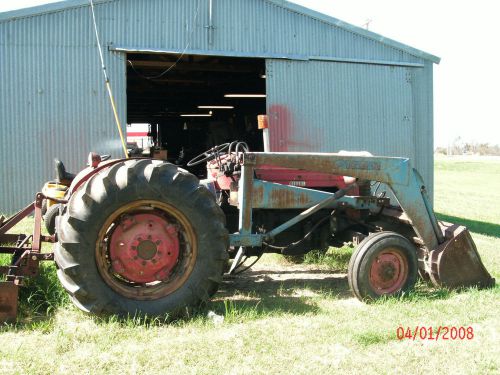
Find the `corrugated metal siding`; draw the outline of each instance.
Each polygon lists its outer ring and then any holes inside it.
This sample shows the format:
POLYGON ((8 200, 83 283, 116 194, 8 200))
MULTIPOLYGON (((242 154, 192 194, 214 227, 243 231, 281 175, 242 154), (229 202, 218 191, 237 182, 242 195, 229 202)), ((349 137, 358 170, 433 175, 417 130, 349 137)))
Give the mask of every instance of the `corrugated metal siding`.
POLYGON ((302 151, 313 150, 323 152, 336 152, 342 150, 356 151, 365 150, 378 155, 401 156, 414 157, 412 113, 413 109, 411 84, 406 79, 408 68, 325 62, 285 62, 277 60, 267 60, 268 96, 267 101, 270 124, 271 147, 278 151, 302 151))
POLYGON ((298 151, 337 152, 341 150, 354 151, 368 151, 376 155, 409 157, 421 172, 428 186, 432 187, 433 178, 432 153, 432 98, 428 97, 429 85, 432 81, 423 68, 417 68, 331 62, 307 62, 272 60, 267 60, 266 68, 267 80, 267 110, 269 117, 270 141, 272 151, 298 151))
POLYGON ((416 168, 420 171, 428 188, 431 198, 433 202, 434 172, 434 140, 433 117, 433 64, 427 61, 425 69, 413 69, 411 80, 413 93, 414 113, 414 134, 413 139, 416 152, 415 161, 416 168))
MULTIPOLYGON (((41 15, 0 22, 0 154, 2 161, 0 168, 0 207, 5 213, 20 208, 46 180, 53 177, 52 160, 56 155, 68 163, 69 169, 76 170, 82 167, 88 151, 93 150, 118 156, 120 149, 112 114, 102 80, 88 6, 80 6, 41 15)), ((117 0, 95 5, 103 44, 143 48, 233 51, 251 54, 275 53, 415 63, 422 64, 426 61, 402 50, 391 47, 263 0, 214 0, 214 23, 213 44, 208 44, 208 0, 117 0)), ((358 69, 338 70, 339 63, 319 62, 290 62, 291 68, 279 76, 285 81, 269 87, 270 98, 279 98, 288 85, 296 87, 281 102, 294 109, 295 115, 310 126, 323 127, 328 117, 312 97, 321 102, 328 96, 345 106, 340 118, 351 124, 367 124, 372 116, 377 117, 376 125, 384 122, 379 117, 403 104, 400 99, 391 105, 385 101, 381 104, 378 94, 359 101, 356 95, 373 80, 382 93, 387 89, 379 72, 391 68, 361 64, 358 69), (333 74, 340 90, 346 90, 345 96, 329 91, 329 85, 321 85, 322 91, 301 92, 298 77, 309 79, 303 68, 317 77, 333 74), (351 100, 357 101, 358 112, 351 112, 351 100), (368 80, 352 80, 357 73, 368 80)), ((104 51, 122 122, 126 117, 126 84, 124 55, 104 51)), ((318 132, 311 144, 344 148, 365 148, 364 138, 329 131, 323 134, 318 132), (332 136, 332 142, 328 143, 322 138, 332 136)), ((432 102, 427 102, 432 90, 432 63, 414 77, 413 87, 426 93, 415 98, 414 110, 432 110, 432 102)), ((432 114, 417 115, 418 132, 432 132, 432 114)), ((375 129, 359 127, 370 133, 369 142, 375 145, 374 137, 383 138, 375 129)), ((395 137, 406 137, 404 130, 396 129, 395 137)), ((404 147, 392 146, 394 151, 406 151, 404 147)), ((417 147, 426 149, 419 139, 417 147)))
POLYGON ((115 45, 134 47, 182 49, 188 45, 188 49, 237 51, 255 53, 261 53, 271 51, 289 54, 305 54, 315 56, 333 56, 341 58, 360 58, 421 63, 421 59, 407 53, 326 23, 286 9, 264 0, 215 0, 213 10, 214 38, 212 46, 208 42, 208 0, 153 0, 145 1, 121 0, 99 6, 105 11, 105 15, 98 16, 102 21, 106 20, 107 35, 115 45), (196 17, 195 26, 191 27, 196 17))
MULTIPOLYGON (((73 172, 86 166, 86 156, 90 150, 118 155, 120 151, 112 115, 103 83, 93 36, 88 17, 82 17, 82 10, 88 11, 88 7, 31 18, 26 18, 0 24, 0 34, 2 38, 0 49, 0 120, 1 137, 0 156, 2 161, 0 168, 0 209, 4 212, 11 212, 28 203, 40 189, 44 182, 54 177, 53 160, 56 156, 62 159, 73 172)), ((112 77, 122 77, 112 81, 121 116, 121 120, 125 121, 126 104, 125 91, 125 64, 119 55, 108 55, 108 67, 112 77)))

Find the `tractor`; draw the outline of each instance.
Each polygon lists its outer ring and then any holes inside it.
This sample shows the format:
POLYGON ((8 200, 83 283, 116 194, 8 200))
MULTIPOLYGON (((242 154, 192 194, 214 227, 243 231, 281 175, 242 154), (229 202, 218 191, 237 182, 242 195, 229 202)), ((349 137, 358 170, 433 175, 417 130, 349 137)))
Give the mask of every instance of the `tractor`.
POLYGON ((61 193, 55 194, 48 185, 31 204, 10 218, 0 220, 0 251, 12 255, 12 262, 0 270, 5 276, 0 285, 0 320, 16 319, 18 289, 27 277, 37 274, 40 261, 56 261, 58 279, 78 308, 92 314, 142 315, 179 317, 209 299, 216 293, 225 273, 233 273, 241 266, 244 259, 270 252, 299 257, 312 249, 325 249, 351 242, 357 245, 348 267, 348 284, 354 295, 364 302, 401 294, 412 289, 419 277, 443 287, 458 288, 470 286, 487 287, 494 285, 494 280, 483 265, 471 236, 465 227, 436 220, 424 182, 408 158, 374 156, 366 152, 314 153, 268 152, 251 152, 246 143, 234 141, 210 148, 187 163, 187 168, 206 165, 206 178, 200 179, 185 169, 166 161, 139 157, 116 159, 91 153, 86 168, 75 175, 67 172, 62 162, 56 161, 56 181, 52 183, 61 193), (13 226, 34 211, 34 234, 7 234, 13 226), (43 205, 48 206, 45 218, 49 236, 41 233, 43 205), (41 242, 54 243, 53 252, 41 252, 41 242))

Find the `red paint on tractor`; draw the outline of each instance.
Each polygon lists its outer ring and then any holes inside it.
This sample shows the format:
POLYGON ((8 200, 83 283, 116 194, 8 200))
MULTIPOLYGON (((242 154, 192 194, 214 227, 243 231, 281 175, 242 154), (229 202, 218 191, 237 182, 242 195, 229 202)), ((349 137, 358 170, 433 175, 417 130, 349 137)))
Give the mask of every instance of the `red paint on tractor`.
POLYGON ((96 168, 88 167, 79 172, 73 180, 68 190, 68 194, 67 195, 68 199, 75 192, 87 181, 92 177, 104 169, 111 167, 111 166, 128 160, 147 159, 140 157, 132 158, 133 157, 126 159, 113 159, 101 162, 96 168))
POLYGON ((352 183, 350 178, 342 176, 325 173, 321 173, 312 171, 284 168, 268 165, 264 165, 254 170, 255 171, 257 178, 263 180, 281 184, 302 187, 312 187, 316 188, 325 187, 335 187, 341 190, 352 183))
POLYGON ((125 215, 112 234, 109 248, 111 264, 114 272, 129 281, 140 283, 149 283, 167 279, 178 260, 180 246, 177 226, 173 225, 164 217, 155 213, 141 213, 133 215, 125 215))
MULTIPOLYGON (((215 182, 217 190, 230 190, 230 185, 232 181, 238 181, 240 176, 227 176, 220 171, 220 167, 223 163, 227 162, 228 157, 227 153, 223 155, 221 155, 219 159, 215 159, 208 162, 206 166, 207 170, 207 178, 211 179, 215 182)), ((236 156, 233 152, 231 156, 236 156)))
POLYGON ((398 249, 389 249, 379 254, 373 261, 370 270, 369 278, 371 286, 376 294, 381 295, 394 293, 402 288, 407 280, 409 271, 407 261, 398 249))
MULTIPOLYGON (((301 187, 318 188, 333 188, 342 189, 353 183, 355 179, 350 177, 297 169, 283 168, 270 165, 264 165, 255 170, 256 178, 262 180, 281 184, 301 187)), ((217 190, 230 190, 231 182, 239 182, 239 175, 227 176, 220 172, 219 164, 224 163, 227 159, 227 155, 222 155, 219 160, 213 160, 207 163, 207 176, 215 182, 217 190)), ((350 194, 358 195, 357 189, 350 194)))

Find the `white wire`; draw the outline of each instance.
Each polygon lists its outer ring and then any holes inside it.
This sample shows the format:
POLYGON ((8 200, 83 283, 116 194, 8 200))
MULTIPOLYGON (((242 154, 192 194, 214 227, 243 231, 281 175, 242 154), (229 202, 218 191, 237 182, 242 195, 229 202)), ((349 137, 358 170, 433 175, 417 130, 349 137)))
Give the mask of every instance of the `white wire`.
POLYGON ((127 61, 138 75, 146 79, 150 80, 157 79, 162 77, 174 68, 177 64, 182 58, 184 56, 192 41, 192 38, 195 28, 196 21, 199 13, 200 5, 203 0, 199 0, 197 6, 188 38, 187 44, 178 58, 170 67, 161 73, 155 76, 151 76, 149 77, 142 74, 136 70, 131 60, 127 60, 127 61))
POLYGON ((106 82, 109 82, 109 78, 108 78, 104 61, 102 49, 99 34, 97 27, 95 15, 94 8, 93 0, 90 0, 91 10, 93 22, 93 25, 96 37, 98 49, 102 67, 103 72, 104 76, 106 82))
POLYGON ((103 54, 95 16, 93 0, 89 0, 92 16, 94 29, 98 47, 99 54, 100 58, 106 87, 110 101, 117 128, 120 138, 125 158, 128 159, 128 154, 127 150, 125 137, 124 137, 121 125, 114 98, 104 62, 103 54))

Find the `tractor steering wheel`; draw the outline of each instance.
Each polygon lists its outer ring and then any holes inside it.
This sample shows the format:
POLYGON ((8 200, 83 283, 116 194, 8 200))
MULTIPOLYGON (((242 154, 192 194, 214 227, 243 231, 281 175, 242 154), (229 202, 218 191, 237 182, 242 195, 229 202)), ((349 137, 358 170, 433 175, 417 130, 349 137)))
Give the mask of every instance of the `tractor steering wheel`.
POLYGON ((194 166, 213 160, 223 152, 228 149, 230 143, 225 143, 220 145, 219 145, 209 149, 190 160, 187 164, 188 167, 194 166))

